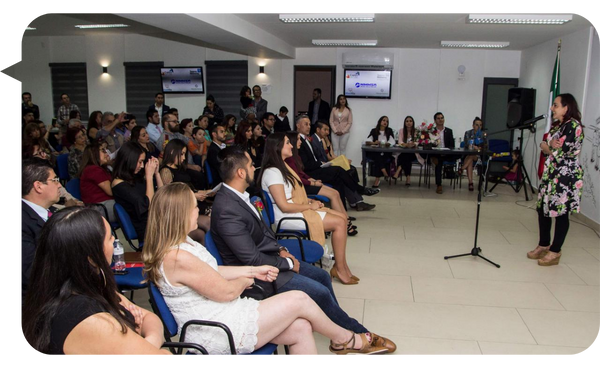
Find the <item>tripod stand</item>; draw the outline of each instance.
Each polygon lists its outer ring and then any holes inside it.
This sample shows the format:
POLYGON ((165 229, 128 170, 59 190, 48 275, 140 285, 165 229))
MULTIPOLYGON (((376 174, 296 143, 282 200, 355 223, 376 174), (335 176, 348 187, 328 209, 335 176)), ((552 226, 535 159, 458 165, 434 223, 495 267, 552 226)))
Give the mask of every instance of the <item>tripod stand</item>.
MULTIPOLYGON (((523 158, 523 133, 524 129, 530 129, 533 133, 536 129, 533 127, 533 123, 498 132, 492 133, 489 135, 513 130, 517 129, 521 129, 520 137, 521 151, 518 160, 510 165, 509 169, 501 175, 500 180, 504 179, 507 174, 515 166, 513 165, 518 165, 518 173, 517 178, 521 179, 521 183, 517 184, 516 188, 509 183, 510 186, 518 193, 522 187, 524 190, 526 201, 529 201, 529 198, 527 190, 527 183, 529 184, 532 194, 532 195, 536 193, 531 182, 527 171, 524 165, 523 158)), ((491 193, 500 182, 495 183, 489 191, 491 193)))
POLYGON ((500 265, 495 263, 481 255, 481 248, 477 246, 478 232, 479 221, 480 213, 480 208, 482 197, 482 193, 483 181, 482 179, 483 175, 483 171, 481 168, 479 171, 478 196, 476 222, 475 232, 474 245, 470 253, 449 256, 445 256, 444 259, 456 258, 470 255, 479 257, 492 264, 498 268, 500 268, 500 265))

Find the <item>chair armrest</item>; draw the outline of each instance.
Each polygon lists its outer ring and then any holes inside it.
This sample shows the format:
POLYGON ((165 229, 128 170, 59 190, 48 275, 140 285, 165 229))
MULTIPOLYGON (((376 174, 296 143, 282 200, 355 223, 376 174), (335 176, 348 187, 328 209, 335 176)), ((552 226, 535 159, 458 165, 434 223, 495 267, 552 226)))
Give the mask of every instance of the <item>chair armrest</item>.
POLYGON ((282 232, 275 234, 276 239, 287 238, 288 238, 292 237, 297 239, 299 246, 302 260, 305 261, 305 256, 303 244, 301 237, 294 233, 282 232))
POLYGON ((208 353, 204 347, 198 344, 187 342, 165 342, 162 346, 162 348, 168 348, 173 354, 178 355, 182 354, 184 348, 197 350, 204 355, 208 355, 208 353))
POLYGON ((227 335, 230 348, 231 355, 236 355, 235 345, 234 343, 233 336, 229 328, 225 324, 218 322, 202 320, 190 320, 183 325, 180 335, 180 341, 185 343, 185 338, 186 332, 188 327, 193 325, 202 326, 215 327, 220 328, 225 331, 227 335))

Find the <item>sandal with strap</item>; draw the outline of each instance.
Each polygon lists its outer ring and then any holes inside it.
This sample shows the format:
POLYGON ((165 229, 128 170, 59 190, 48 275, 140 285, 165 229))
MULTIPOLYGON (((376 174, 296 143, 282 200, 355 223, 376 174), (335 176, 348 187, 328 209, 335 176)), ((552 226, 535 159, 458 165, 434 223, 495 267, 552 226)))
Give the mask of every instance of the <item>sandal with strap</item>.
POLYGON ((358 231, 352 226, 349 225, 347 229, 347 235, 350 236, 354 236, 358 234, 358 231))
POLYGON ((382 346, 374 346, 371 341, 369 341, 366 335, 371 333, 367 333, 358 334, 360 335, 362 342, 362 347, 358 349, 353 348, 356 334, 352 333, 352 337, 346 343, 340 344, 334 344, 331 340, 329 347, 330 352, 340 355, 353 354, 372 354, 385 353, 389 352, 389 348, 382 346))

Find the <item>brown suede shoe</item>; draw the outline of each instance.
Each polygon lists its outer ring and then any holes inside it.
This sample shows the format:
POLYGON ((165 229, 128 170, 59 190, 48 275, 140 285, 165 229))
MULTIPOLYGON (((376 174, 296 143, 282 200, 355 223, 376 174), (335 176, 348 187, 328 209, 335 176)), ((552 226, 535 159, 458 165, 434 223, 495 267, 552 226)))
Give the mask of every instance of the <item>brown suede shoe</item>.
POLYGON ((436 193, 438 194, 442 194, 443 192, 442 186, 438 185, 440 186, 437 186, 436 193))
POLYGON ((335 344, 330 341, 329 349, 332 353, 340 355, 353 354, 379 354, 388 352, 388 348, 384 346, 376 346, 373 344, 375 335, 371 333, 363 333, 358 335, 362 341, 362 346, 360 349, 356 349, 353 347, 355 342, 355 334, 352 334, 351 338, 348 342, 341 344, 335 344), (372 341, 370 342, 368 341, 367 334, 370 334, 372 341))
POLYGON ((372 339, 372 343, 370 344, 374 347, 382 347, 387 349, 387 353, 392 353, 396 351, 396 344, 390 340, 374 333, 371 333, 372 339))
POLYGON ((545 266, 558 265, 561 256, 561 252, 557 253, 550 251, 548 251, 546 255, 542 258, 538 260, 538 265, 543 266, 545 266))

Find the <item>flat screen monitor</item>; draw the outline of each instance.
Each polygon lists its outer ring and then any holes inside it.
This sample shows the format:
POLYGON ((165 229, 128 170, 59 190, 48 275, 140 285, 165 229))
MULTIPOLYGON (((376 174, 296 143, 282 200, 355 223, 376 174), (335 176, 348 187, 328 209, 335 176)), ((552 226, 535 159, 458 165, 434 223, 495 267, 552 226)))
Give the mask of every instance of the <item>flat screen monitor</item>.
POLYGON ((391 99, 392 70, 375 70, 353 69, 345 69, 344 82, 344 93, 347 98, 366 98, 391 99))
POLYGON ((163 93, 197 93, 204 94, 203 71, 203 67, 164 67, 160 69, 162 89, 163 93))

